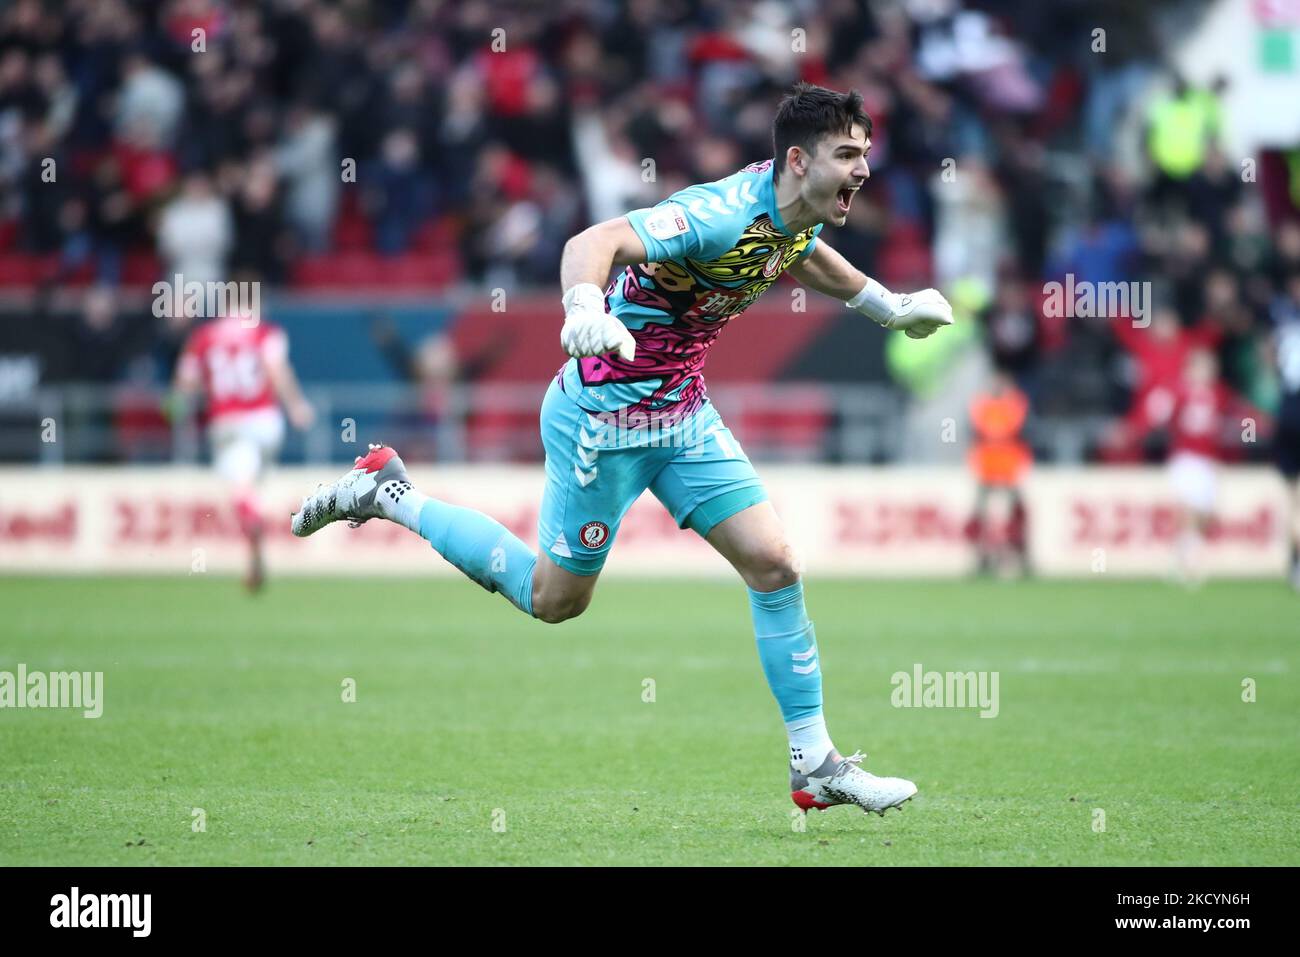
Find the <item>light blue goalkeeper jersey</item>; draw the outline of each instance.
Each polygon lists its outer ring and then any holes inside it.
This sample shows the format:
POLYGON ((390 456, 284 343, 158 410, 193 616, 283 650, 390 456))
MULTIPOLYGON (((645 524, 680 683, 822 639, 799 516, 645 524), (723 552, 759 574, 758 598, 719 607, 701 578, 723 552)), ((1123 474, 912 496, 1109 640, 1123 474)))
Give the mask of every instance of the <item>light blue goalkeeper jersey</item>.
POLYGON ((567 361, 557 375, 565 391, 580 407, 595 412, 633 411, 659 415, 670 413, 679 422, 694 413, 707 398, 702 370, 710 346, 728 321, 738 316, 789 267, 813 251, 821 223, 794 235, 787 231, 776 206, 772 159, 748 166, 719 181, 687 187, 657 205, 627 213, 627 218, 645 246, 649 262, 627 267, 605 290, 605 307, 630 329, 637 345, 635 358, 629 363, 616 353, 567 361))

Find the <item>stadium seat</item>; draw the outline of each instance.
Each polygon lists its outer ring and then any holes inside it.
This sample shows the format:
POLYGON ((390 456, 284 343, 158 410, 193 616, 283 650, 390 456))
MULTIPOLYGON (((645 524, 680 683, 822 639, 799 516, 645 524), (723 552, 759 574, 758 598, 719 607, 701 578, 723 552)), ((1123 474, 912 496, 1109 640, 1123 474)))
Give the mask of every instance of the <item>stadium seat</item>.
POLYGON ((359 195, 355 189, 344 189, 333 233, 333 242, 335 250, 344 251, 366 250, 372 248, 374 244, 373 227, 361 206, 359 195))
POLYGON ((163 265, 160 259, 151 251, 137 250, 126 253, 123 264, 122 281, 125 286, 151 286, 162 275, 163 265))
POLYGON ((751 454, 761 452, 766 455, 793 460, 815 459, 822 457, 827 432, 833 422, 834 414, 830 398, 822 388, 814 386, 806 388, 784 389, 780 395, 765 399, 749 398, 739 413, 728 415, 728 422, 743 447, 751 454))

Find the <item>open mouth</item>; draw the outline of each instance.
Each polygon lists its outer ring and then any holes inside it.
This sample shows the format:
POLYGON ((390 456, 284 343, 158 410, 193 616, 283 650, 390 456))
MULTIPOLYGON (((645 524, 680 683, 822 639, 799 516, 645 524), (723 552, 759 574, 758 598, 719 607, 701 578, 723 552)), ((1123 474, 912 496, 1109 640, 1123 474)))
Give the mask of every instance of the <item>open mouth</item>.
POLYGON ((852 186, 844 187, 838 191, 836 200, 838 209, 841 214, 845 214, 849 211, 853 197, 860 187, 860 184, 852 186))

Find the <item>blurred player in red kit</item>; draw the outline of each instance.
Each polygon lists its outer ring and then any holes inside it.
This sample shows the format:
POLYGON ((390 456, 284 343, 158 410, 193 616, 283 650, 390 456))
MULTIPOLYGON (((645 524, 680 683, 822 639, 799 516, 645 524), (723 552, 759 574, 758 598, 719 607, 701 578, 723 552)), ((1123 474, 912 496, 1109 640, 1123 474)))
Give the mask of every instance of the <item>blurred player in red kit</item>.
POLYGON ((274 458, 284 437, 285 413, 295 428, 306 429, 314 420, 314 411, 305 399, 288 357, 288 339, 283 329, 253 313, 233 314, 203 323, 190 334, 177 363, 173 392, 184 401, 201 393, 206 397, 205 423, 215 470, 230 483, 239 526, 249 545, 249 569, 244 582, 251 592, 259 590, 265 581, 262 554, 263 512, 256 485, 274 458))
POLYGON ((1238 414, 1259 416, 1220 380, 1218 361, 1214 353, 1204 348, 1195 348, 1187 354, 1180 383, 1175 391, 1172 411, 1168 422, 1169 438, 1169 475, 1181 508, 1180 532, 1176 550, 1176 575, 1186 584, 1198 584, 1204 579, 1203 558, 1204 544, 1212 522, 1217 492, 1217 468, 1223 452, 1223 441, 1238 414))

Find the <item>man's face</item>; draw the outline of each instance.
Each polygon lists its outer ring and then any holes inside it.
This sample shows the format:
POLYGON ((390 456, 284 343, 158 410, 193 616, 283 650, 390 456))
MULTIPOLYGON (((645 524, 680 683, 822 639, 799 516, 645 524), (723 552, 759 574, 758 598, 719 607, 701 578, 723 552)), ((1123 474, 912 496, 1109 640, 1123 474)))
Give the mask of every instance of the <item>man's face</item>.
POLYGON ((844 225, 856 191, 870 176, 867 159, 872 143, 861 126, 854 125, 850 133, 838 132, 824 135, 817 142, 814 153, 802 153, 806 166, 801 183, 801 195, 805 203, 819 213, 821 221, 838 226, 844 225))

